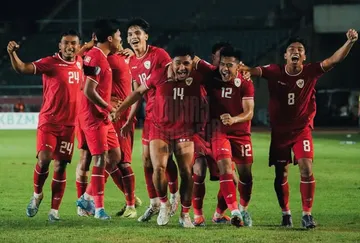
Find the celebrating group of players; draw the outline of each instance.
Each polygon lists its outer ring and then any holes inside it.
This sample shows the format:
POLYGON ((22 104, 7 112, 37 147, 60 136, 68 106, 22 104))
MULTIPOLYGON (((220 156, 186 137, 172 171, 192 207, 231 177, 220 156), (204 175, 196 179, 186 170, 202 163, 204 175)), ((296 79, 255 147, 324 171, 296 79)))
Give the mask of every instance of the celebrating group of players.
POLYGON ((315 223, 311 213, 315 188, 315 179, 312 171, 313 151, 312 132, 315 113, 315 86, 319 77, 344 59, 358 38, 357 32, 351 29, 346 33, 347 41, 329 58, 317 63, 303 64, 306 58, 304 41, 298 38, 290 39, 284 52, 285 65, 273 64, 251 68, 241 63, 241 52, 227 43, 217 43, 212 50, 212 65, 196 56, 189 46, 179 45, 171 52, 172 57, 163 49, 147 44, 149 25, 144 19, 132 19, 127 26, 127 41, 132 49, 123 49, 119 26, 114 20, 102 19, 95 22, 92 41, 80 47, 80 38, 77 32, 71 30, 62 34, 57 54, 29 63, 22 62, 16 54, 19 45, 11 40, 7 48, 13 68, 22 74, 42 74, 44 95, 37 132, 37 162, 34 172, 34 193, 25 211, 29 217, 35 216, 43 198, 43 186, 49 174, 49 164, 54 159, 54 172, 51 186, 52 190, 51 209, 48 216, 50 221, 60 220, 58 210, 65 190, 66 180, 66 167, 72 158, 75 133, 77 138, 80 157, 76 172, 78 216, 92 215, 96 218, 104 220, 111 219, 104 209, 104 186, 109 175, 125 196, 126 204, 117 215, 127 218, 137 218, 136 207, 142 202, 135 194, 135 179, 131 164, 136 112, 142 97, 146 102, 146 112, 142 134, 144 172, 150 205, 138 221, 144 222, 157 214, 157 225, 166 225, 177 210, 179 199, 181 203, 180 224, 184 227, 204 226, 203 205, 206 169, 209 168, 211 180, 219 180, 218 204, 212 220, 215 223, 230 223, 238 227, 253 225, 247 209, 251 197, 253 152, 250 131, 254 108, 254 87, 249 75, 262 77, 267 80, 270 94, 269 111, 271 127, 271 138, 269 165, 275 166, 275 177, 274 186, 282 212, 282 226, 291 227, 292 221, 289 203, 289 187, 287 178, 289 163, 299 164, 301 178, 300 183, 303 210, 302 225, 306 228, 315 228, 315 223), (181 179, 180 196, 178 192, 178 169, 181 179), (192 204, 194 212, 194 220, 188 215, 192 204), (88 178, 91 161, 93 165, 89 185, 88 178), (236 195, 236 185, 240 195, 239 204, 236 195), (231 213, 230 218, 224 214, 227 208, 231 213), (291 157, 291 150, 294 154, 294 162, 291 157), (167 190, 168 186, 170 191, 169 200, 167 190), (172 158, 176 158, 177 166, 172 158))

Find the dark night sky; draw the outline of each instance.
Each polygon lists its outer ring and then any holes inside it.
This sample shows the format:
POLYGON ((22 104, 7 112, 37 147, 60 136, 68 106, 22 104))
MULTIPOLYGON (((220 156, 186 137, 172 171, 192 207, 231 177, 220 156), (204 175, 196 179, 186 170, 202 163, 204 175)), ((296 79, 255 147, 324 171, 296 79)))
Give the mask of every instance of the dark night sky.
POLYGON ((0 9, 0 21, 14 21, 18 19, 27 20, 33 20, 41 18, 47 15, 55 5, 59 3, 62 0, 25 0, 21 0, 13 1, 5 0, 0 9))

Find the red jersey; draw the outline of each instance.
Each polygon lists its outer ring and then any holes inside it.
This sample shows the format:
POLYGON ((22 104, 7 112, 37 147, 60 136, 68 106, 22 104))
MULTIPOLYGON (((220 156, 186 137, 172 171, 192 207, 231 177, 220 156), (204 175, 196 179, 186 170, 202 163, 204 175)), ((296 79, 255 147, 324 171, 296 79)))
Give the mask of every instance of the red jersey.
POLYGON ((83 61, 80 56, 76 56, 74 61, 72 62, 65 61, 58 53, 53 56, 46 57, 32 63, 34 66, 35 70, 34 74, 42 74, 43 86, 43 103, 40 111, 38 127, 39 127, 45 124, 52 124, 70 126, 74 126, 77 112, 77 96, 83 77, 82 67, 83 61))
MULTIPOLYGON (((157 82, 160 77, 155 73, 160 74, 162 73, 158 70, 163 68, 167 65, 171 63, 171 59, 168 53, 164 49, 149 45, 148 45, 146 53, 141 57, 136 57, 135 55, 130 57, 129 65, 133 80, 135 80, 139 85, 143 84, 148 81, 152 82, 156 81, 157 82)), ((153 105, 153 102, 155 98, 155 89, 151 89, 145 94, 144 98, 146 102, 146 110, 145 108, 146 115, 146 119, 151 119, 151 113, 153 105)))
MULTIPOLYGON (((116 97, 121 100, 125 100, 125 98, 131 94, 132 90, 132 81, 131 83, 132 78, 130 70, 128 64, 128 59, 123 55, 118 54, 108 55, 108 61, 110 66, 112 70, 112 81, 113 79, 111 95, 112 96, 116 97)), ((122 115, 120 119, 120 120, 127 119, 129 113, 131 108, 128 108, 122 115)))
POLYGON ((250 135, 251 121, 240 123, 235 123, 230 126, 224 126, 219 117, 223 114, 228 113, 232 116, 236 116, 243 113, 242 101, 248 99, 254 99, 254 87, 252 81, 245 80, 239 72, 238 76, 234 80, 227 82, 222 81, 219 71, 216 67, 202 60, 197 65, 197 69, 201 72, 205 74, 208 80, 206 86, 209 98, 209 103, 211 108, 210 113, 210 117, 212 121, 212 126, 217 125, 216 130, 227 134, 238 135, 250 135))
MULTIPOLYGON (((87 76, 87 78, 98 84, 96 90, 105 102, 110 103, 112 84, 112 71, 109 64, 107 60, 107 56, 102 52, 102 50, 94 46, 87 54, 84 58, 84 65, 94 68, 95 72, 92 76, 87 76)), ((79 118, 80 123, 83 128, 97 127, 101 122, 109 123, 108 117, 109 111, 104 108, 98 106, 94 104, 87 98, 83 92, 82 92, 80 96, 81 100, 80 99, 79 118)))
POLYGON ((308 126, 313 127, 313 120, 316 113, 315 90, 317 79, 323 75, 324 71, 320 63, 311 63, 303 65, 303 69, 298 75, 289 75, 285 69, 285 65, 272 64, 260 67, 262 77, 268 80, 268 87, 270 96, 269 109, 269 114, 271 127, 275 130, 285 132, 304 128, 308 126))
POLYGON ((203 83, 203 79, 199 72, 194 71, 185 81, 178 81, 168 80, 167 73, 167 68, 163 68, 161 78, 159 79, 148 79, 145 83, 148 89, 154 89, 156 99, 154 100, 152 118, 154 126, 171 135, 172 139, 177 139, 185 135, 192 135, 195 131, 196 120, 198 115, 200 112, 200 87, 203 83))

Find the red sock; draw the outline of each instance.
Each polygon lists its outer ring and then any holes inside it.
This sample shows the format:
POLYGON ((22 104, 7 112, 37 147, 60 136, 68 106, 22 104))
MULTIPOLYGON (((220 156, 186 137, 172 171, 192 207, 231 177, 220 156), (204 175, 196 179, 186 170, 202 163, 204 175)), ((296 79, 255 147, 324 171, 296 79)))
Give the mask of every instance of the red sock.
POLYGON ((42 192, 44 184, 48 176, 49 172, 48 167, 44 168, 46 167, 40 168, 40 166, 38 164, 37 162, 34 171, 33 177, 34 187, 34 192, 38 194, 39 194, 42 192))
POLYGON ((92 185, 91 180, 90 182, 86 188, 86 191, 85 191, 88 195, 93 196, 92 189, 92 185))
POLYGON ((160 201, 161 203, 165 203, 169 200, 168 199, 167 195, 163 195, 165 196, 159 196, 160 201))
POLYGON ((205 176, 199 176, 195 174, 193 176, 194 183, 193 190, 192 201, 194 213, 196 215, 203 215, 203 211, 202 210, 203 206, 203 202, 205 194, 205 184, 204 179, 205 181, 205 176))
POLYGON ((88 183, 88 177, 86 176, 80 176, 79 180, 76 180, 77 197, 80 198, 86 191, 86 190, 88 183))
POLYGON ((54 172, 54 173, 51 186, 52 190, 52 196, 51 205, 51 209, 53 209, 58 210, 63 197, 66 185, 66 171, 62 172, 64 173, 54 172))
POLYGON ((104 173, 105 169, 106 168, 93 166, 92 171, 91 181, 90 183, 95 205, 95 208, 103 208, 104 206, 104 192, 105 182, 104 173))
POLYGON ((302 207, 304 212, 311 212, 312 207, 314 198, 315 188, 315 180, 313 175, 309 176, 311 177, 301 177, 300 188, 301 195, 302 201, 302 207))
POLYGON ((289 205, 289 186, 287 177, 279 178, 276 177, 274 182, 274 186, 277 196, 279 204, 282 209, 283 212, 288 211, 290 210, 289 205))
POLYGON ((225 175, 220 175, 220 188, 228 207, 230 211, 232 211, 238 209, 238 207, 236 197, 236 188, 233 179, 233 174, 223 174, 225 175))
POLYGON ((146 186, 149 198, 152 199, 157 197, 157 193, 154 185, 152 175, 153 177, 153 168, 151 167, 144 167, 144 171, 145 175, 146 186))
POLYGON ((218 201, 217 205, 216 212, 220 214, 224 214, 224 212, 225 212, 227 208, 227 204, 224 198, 220 187, 218 193, 217 197, 218 201))
POLYGON ((168 164, 169 165, 169 163, 173 163, 173 166, 169 166, 167 166, 166 171, 166 175, 168 182, 169 189, 170 193, 175 194, 178 190, 178 172, 177 167, 175 163, 172 159, 171 156, 168 161, 168 164))
POLYGON ((247 207, 249 203, 251 197, 252 189, 252 181, 251 181, 247 183, 243 183, 240 179, 238 185, 238 189, 240 196, 240 205, 244 207, 247 207))
POLYGON ((108 178, 110 174, 113 180, 113 181, 120 190, 124 193, 124 187, 122 178, 122 174, 120 170, 116 167, 112 172, 110 172, 106 170, 104 174, 105 176, 105 183, 107 182, 107 178, 108 178))
POLYGON ((129 206, 134 206, 135 204, 135 181, 135 177, 132 169, 131 166, 129 166, 121 169, 123 186, 124 186, 124 192, 126 199, 126 204, 129 206))
POLYGON ((191 201, 187 201, 181 200, 181 213, 189 213, 191 206, 191 201))

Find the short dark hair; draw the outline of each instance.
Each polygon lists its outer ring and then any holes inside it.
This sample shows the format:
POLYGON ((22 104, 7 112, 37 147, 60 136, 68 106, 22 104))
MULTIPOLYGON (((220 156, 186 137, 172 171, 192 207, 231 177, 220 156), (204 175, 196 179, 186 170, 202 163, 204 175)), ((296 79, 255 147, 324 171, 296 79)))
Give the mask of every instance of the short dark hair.
POLYGON ((294 37, 290 37, 286 43, 285 47, 284 48, 284 52, 286 52, 287 48, 293 43, 297 43, 295 42, 301 43, 304 47, 304 48, 306 52, 307 44, 306 46, 306 41, 302 38, 298 37, 300 36, 296 36, 294 37))
POLYGON ((219 50, 220 50, 225 47, 231 47, 231 44, 228 42, 224 42, 223 41, 215 43, 212 47, 212 54, 214 54, 219 50))
POLYGON ((96 36, 98 42, 103 43, 107 41, 107 39, 109 36, 113 36, 119 29, 119 23, 114 19, 99 19, 95 21, 93 31, 96 36))
POLYGON ((80 39, 78 40, 81 40, 81 36, 79 32, 73 29, 69 29, 67 30, 62 32, 60 38, 61 39, 63 38, 61 37, 68 36, 76 36, 80 39))
POLYGON ((127 24, 127 26, 126 30, 128 31, 129 28, 133 26, 139 26, 147 35, 150 29, 150 24, 145 20, 141 18, 133 18, 135 19, 131 19, 127 24))
POLYGON ((174 47, 171 54, 172 54, 172 58, 178 57, 181 56, 185 56, 189 55, 192 58, 194 58, 194 54, 195 55, 193 50, 190 46, 186 45, 178 45, 174 47))
POLYGON ((234 57, 239 63, 242 59, 242 54, 241 50, 233 48, 234 47, 228 46, 230 47, 225 47, 221 49, 220 53, 220 57, 234 57))

